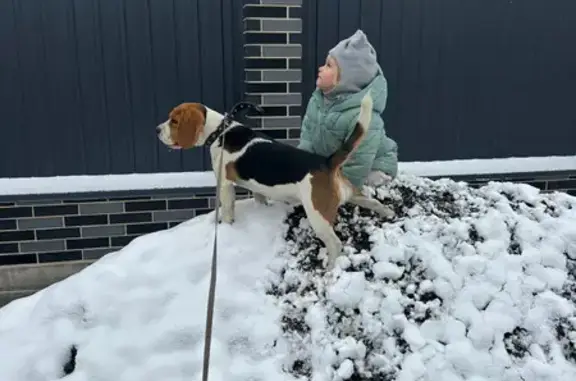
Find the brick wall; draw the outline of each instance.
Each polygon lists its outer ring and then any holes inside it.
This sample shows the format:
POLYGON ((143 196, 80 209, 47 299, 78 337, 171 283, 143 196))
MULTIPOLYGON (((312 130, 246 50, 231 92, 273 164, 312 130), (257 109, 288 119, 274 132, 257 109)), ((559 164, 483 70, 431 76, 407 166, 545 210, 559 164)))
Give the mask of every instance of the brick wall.
MULTIPOLYGON (((62 199, 29 198, 0 201, 0 265, 40 263, 79 260, 95 260, 112 251, 118 250, 140 235, 170 228, 181 222, 210 211, 214 206, 214 190, 189 190, 174 194, 164 194, 160 191, 152 191, 147 195, 132 196, 128 194, 85 198, 80 196, 62 199)), ((247 193, 238 190, 239 198, 247 197, 247 193)))
POLYGON ((302 26, 301 15, 301 6, 302 0, 265 0, 255 1, 245 0, 243 11, 246 44, 244 48, 245 60, 245 71, 246 99, 261 105, 266 112, 263 118, 251 118, 252 126, 261 128, 272 137, 294 144, 298 142, 301 120, 300 114, 301 108, 301 58, 302 54, 301 37, 302 26))
MULTIPOLYGON (((188 189, 168 194, 164 191, 141 192, 135 197, 133 192, 121 195, 95 196, 88 197, 71 195, 60 199, 49 199, 26 197, 26 199, 15 198, 11 200, 6 197, 0 200, 0 266, 15 264, 57 262, 62 261, 97 259, 110 252, 121 248, 140 235, 173 227, 179 223, 212 210, 214 206, 214 189, 188 189)), ((453 177, 454 180, 466 181, 475 186, 479 186, 489 181, 510 181, 529 184, 546 191, 564 191, 576 197, 576 171, 572 172, 498 175, 478 177, 468 176, 453 177)), ((237 189, 238 198, 244 198, 248 196, 247 192, 237 189)))

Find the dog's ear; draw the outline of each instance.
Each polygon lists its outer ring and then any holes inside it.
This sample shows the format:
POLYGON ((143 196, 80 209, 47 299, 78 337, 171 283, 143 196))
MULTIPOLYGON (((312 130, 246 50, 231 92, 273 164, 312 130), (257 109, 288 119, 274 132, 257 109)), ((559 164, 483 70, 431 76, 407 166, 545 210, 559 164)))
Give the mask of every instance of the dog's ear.
POLYGON ((177 142, 183 149, 187 149, 193 147, 197 144, 205 125, 206 117, 206 108, 202 105, 198 103, 188 103, 181 107, 179 115, 179 125, 177 131, 177 142))

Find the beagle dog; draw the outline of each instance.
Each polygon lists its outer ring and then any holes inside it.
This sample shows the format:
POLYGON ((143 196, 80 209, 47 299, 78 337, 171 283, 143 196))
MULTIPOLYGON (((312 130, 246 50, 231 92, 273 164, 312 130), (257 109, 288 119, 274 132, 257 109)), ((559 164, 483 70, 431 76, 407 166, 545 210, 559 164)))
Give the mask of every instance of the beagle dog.
POLYGON ((328 157, 320 156, 274 140, 200 103, 182 103, 170 111, 168 120, 157 126, 158 139, 172 149, 187 149, 204 145, 210 148, 213 172, 220 177, 221 222, 233 223, 235 214, 235 185, 253 192, 256 202, 266 204, 266 198, 302 204, 313 229, 327 249, 327 267, 331 270, 342 251, 342 243, 335 233, 333 227, 339 207, 347 202, 367 208, 386 218, 394 217, 394 212, 376 200, 367 198, 342 175, 340 168, 360 144, 370 123, 373 105, 372 97, 369 92, 362 100, 360 114, 351 135, 338 150, 328 157), (217 167, 222 154, 222 171, 217 167))

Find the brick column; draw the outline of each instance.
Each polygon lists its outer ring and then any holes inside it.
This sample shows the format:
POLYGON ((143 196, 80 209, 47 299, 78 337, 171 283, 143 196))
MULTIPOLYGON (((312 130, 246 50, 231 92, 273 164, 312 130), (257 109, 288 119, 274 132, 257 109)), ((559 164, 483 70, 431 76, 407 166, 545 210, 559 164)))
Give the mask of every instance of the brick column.
POLYGON ((301 59, 302 55, 301 36, 302 29, 301 10, 302 0, 245 0, 243 8, 245 43, 244 49, 245 65, 245 83, 246 89, 245 99, 262 105, 266 113, 263 118, 250 118, 254 127, 260 127, 268 134, 274 138, 296 144, 300 135, 301 113, 301 59))

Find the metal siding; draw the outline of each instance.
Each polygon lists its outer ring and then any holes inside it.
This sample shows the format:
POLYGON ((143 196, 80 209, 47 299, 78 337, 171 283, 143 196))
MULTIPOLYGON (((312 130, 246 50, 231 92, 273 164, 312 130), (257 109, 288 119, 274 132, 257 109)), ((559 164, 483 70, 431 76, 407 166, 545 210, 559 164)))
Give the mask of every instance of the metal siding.
POLYGON ((388 103, 384 116, 388 133, 399 142, 401 161, 529 156, 564 155, 575 153, 576 129, 576 111, 573 107, 573 90, 576 86, 576 50, 570 48, 576 37, 576 3, 569 0, 554 0, 542 7, 541 1, 529 0, 518 2, 475 0, 471 1, 445 0, 440 2, 385 0, 308 0, 303 7, 304 68, 303 73, 304 103, 314 88, 317 67, 323 62, 327 51, 341 39, 362 28, 376 48, 389 85, 388 103))
MULTIPOLYGON (((154 96, 153 119, 159 121, 167 118, 167 113, 174 105, 174 101, 178 86, 178 76, 177 35, 175 25, 175 3, 171 0, 166 2, 154 1, 149 1, 151 32, 150 47, 152 58, 152 75, 151 79, 154 90, 154 96)), ((158 171, 167 172, 180 166, 180 155, 175 154, 155 144, 158 171)), ((141 134, 149 141, 151 136, 156 134, 149 128, 141 134)))
POLYGON ((4 121, 0 141, 0 173, 4 173, 10 176, 16 173, 15 167, 16 163, 8 159, 16 156, 19 148, 23 149, 23 145, 17 143, 21 141, 22 129, 20 123, 23 117, 21 106, 22 93, 20 87, 21 80, 19 76, 18 38, 18 34, 16 22, 16 14, 12 1, 0 1, 0 15, 6 15, 4 20, 0 23, 0 45, 3 49, 3 54, 0 60, 0 105, 3 105, 1 114, 4 121))
POLYGON ((106 81, 103 51, 101 47, 102 38, 100 34, 100 17, 97 2, 99 0, 90 0, 82 2, 74 3, 74 19, 76 36, 77 64, 81 102, 80 114, 77 121, 79 124, 76 128, 82 127, 84 144, 81 148, 84 154, 85 164, 83 172, 88 175, 100 173, 109 173, 111 169, 111 143, 106 100, 106 81))
MULTIPOLYGON (((201 72, 203 77, 202 98, 212 108, 218 110, 224 110, 224 81, 223 77, 224 73, 223 40, 221 10, 221 2, 210 0, 198 0, 200 36, 200 48, 199 55, 201 58, 201 72), (214 41, 220 41, 216 47, 214 41)), ((208 150, 203 150, 203 159, 204 163, 210 163, 210 156, 208 150)))
POLYGON ((120 0, 116 1, 104 1, 94 0, 98 8, 98 25, 101 38, 100 43, 103 59, 104 82, 106 106, 107 131, 104 127, 100 133, 107 134, 110 146, 109 154, 111 166, 110 173, 128 173, 134 171, 136 159, 135 152, 135 142, 132 136, 132 127, 131 90, 128 78, 129 68, 128 63, 127 44, 124 2, 120 0))
MULTIPOLYGON (((178 69, 179 84, 178 93, 178 100, 174 103, 179 103, 192 100, 202 99, 202 89, 204 86, 204 79, 201 65, 202 57, 200 53, 200 16, 198 10, 198 1, 182 0, 175 0, 175 5, 176 23, 175 21, 176 32, 179 37, 177 41, 178 69)), ((199 168, 206 168, 209 164, 204 162, 204 153, 199 149, 195 149, 181 156, 182 169, 186 171, 196 170, 199 168)), ((170 110, 164 110, 165 114, 170 110)))
POLYGON ((209 167, 209 159, 204 147, 182 152, 169 151, 156 139, 155 126, 166 118, 170 109, 178 103, 189 101, 203 102, 222 112, 242 97, 242 3, 231 0, 121 0, 112 2, 92 0, 56 0, 49 2, 37 0, 2 1, 0 5, 0 41, 5 57, 1 63, 0 113, 8 127, 0 140, 0 177, 9 177, 203 170, 209 167))

